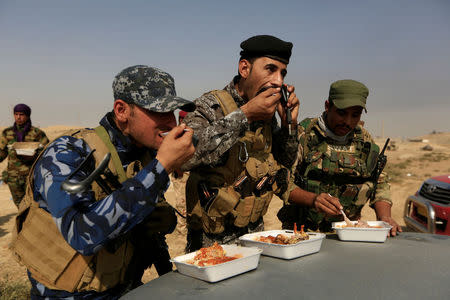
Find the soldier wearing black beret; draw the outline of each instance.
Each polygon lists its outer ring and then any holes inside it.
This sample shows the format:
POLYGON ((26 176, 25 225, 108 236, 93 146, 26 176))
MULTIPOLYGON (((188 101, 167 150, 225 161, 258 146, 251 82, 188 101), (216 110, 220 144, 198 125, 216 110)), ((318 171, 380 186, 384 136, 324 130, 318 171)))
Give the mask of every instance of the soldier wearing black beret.
MULTIPOLYGON (((195 100, 197 109, 185 117, 184 122, 195 130, 199 140, 194 157, 182 167, 186 170, 191 170, 186 189, 188 240, 187 251, 190 252, 217 242, 221 244, 232 243, 241 235, 250 232, 264 230, 263 217, 274 193, 278 195, 283 194, 283 185, 277 184, 275 178, 283 177, 287 173, 282 164, 288 160, 286 153, 291 153, 295 155, 298 143, 296 136, 289 135, 285 106, 280 105, 281 91, 287 71, 293 45, 276 37, 268 35, 257 35, 242 42, 238 67, 238 75, 222 90, 211 91, 195 100), (278 125, 275 114, 277 110, 281 120, 281 129, 278 125)), ((297 120, 299 102, 292 86, 287 86, 288 94, 287 106, 292 120, 297 120)))
POLYGON ((242 42, 239 46, 243 49, 240 53, 241 59, 250 59, 260 57, 267 57, 281 62, 287 65, 289 62, 293 45, 291 42, 286 42, 282 40, 272 36, 266 35, 259 35, 250 38, 242 42))

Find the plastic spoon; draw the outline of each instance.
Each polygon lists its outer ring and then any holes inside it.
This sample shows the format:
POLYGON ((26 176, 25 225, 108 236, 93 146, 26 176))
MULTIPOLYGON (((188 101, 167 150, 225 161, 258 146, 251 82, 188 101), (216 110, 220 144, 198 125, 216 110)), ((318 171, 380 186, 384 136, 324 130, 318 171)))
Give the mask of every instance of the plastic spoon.
MULTIPOLYGON (((340 213, 342 214, 347 225, 347 227, 354 227, 353 223, 350 220, 346 215, 344 211, 342 210, 344 209, 340 209, 340 213)), ((328 196, 333 197, 332 195, 328 193, 328 196)))
POLYGON ((340 211, 344 218, 345 223, 346 221, 347 227, 354 227, 353 223, 352 223, 346 215, 345 212, 341 209, 340 211))

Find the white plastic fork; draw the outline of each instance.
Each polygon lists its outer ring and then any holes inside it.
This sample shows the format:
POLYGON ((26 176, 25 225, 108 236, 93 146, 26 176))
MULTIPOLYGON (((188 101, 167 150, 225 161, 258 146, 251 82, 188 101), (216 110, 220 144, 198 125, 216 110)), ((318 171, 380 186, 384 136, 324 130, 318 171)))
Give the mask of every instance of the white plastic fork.
POLYGON ((344 218, 345 223, 346 221, 347 227, 354 227, 353 223, 350 220, 346 215, 344 211, 341 209, 340 211, 344 218))

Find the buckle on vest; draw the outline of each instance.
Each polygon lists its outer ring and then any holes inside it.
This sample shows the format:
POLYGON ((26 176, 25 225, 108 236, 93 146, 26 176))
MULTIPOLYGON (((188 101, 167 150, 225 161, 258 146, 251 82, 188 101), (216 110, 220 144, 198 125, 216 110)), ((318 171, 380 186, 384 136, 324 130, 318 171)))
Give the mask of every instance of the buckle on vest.
POLYGON ((239 154, 238 157, 239 161, 243 162, 244 163, 248 161, 249 157, 246 145, 246 142, 241 142, 239 150, 239 154), (246 155, 244 156, 246 157, 242 158, 242 154, 246 155), (241 152, 244 151, 244 153, 241 152))

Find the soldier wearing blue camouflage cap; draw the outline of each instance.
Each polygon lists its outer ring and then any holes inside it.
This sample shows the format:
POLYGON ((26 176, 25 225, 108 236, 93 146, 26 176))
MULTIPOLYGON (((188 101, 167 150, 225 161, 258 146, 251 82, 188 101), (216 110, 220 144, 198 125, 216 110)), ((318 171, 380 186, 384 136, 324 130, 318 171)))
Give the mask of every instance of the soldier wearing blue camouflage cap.
POLYGON ((289 161, 290 154, 296 154, 297 142, 296 136, 289 135, 286 115, 289 107, 292 120, 297 119, 299 101, 292 86, 286 86, 289 94, 286 107, 280 103, 282 86, 286 87, 284 82, 293 44, 269 35, 257 35, 242 42, 237 76, 222 90, 217 90, 206 93, 195 100, 197 109, 185 117, 184 122, 194 129, 199 140, 194 157, 182 168, 191 170, 186 189, 188 240, 186 251, 190 252, 217 242, 221 244, 234 243, 240 235, 251 232, 264 230, 263 217, 274 193, 281 195, 284 185, 280 180, 288 173, 281 165, 289 161), (278 126, 276 115, 277 109, 281 119, 282 127, 278 126))
POLYGON ((343 221, 341 210, 352 220, 360 220, 362 207, 368 202, 375 211, 377 219, 389 223, 392 227, 390 234, 394 236, 403 230, 391 216, 391 208, 392 204, 389 187, 388 178, 384 172, 377 179, 379 165, 377 161, 380 149, 375 143, 368 131, 360 125, 361 113, 366 107, 366 102, 369 92, 368 88, 362 83, 354 80, 340 80, 331 84, 328 98, 325 102, 325 111, 317 118, 308 118, 300 122, 298 127, 299 143, 297 160, 294 164, 292 172, 293 176, 288 200, 278 214, 284 229, 292 229, 295 223, 303 225, 309 230, 327 232, 332 230, 331 225, 332 221, 343 221))
POLYGON ((195 107, 194 103, 176 96, 173 78, 168 73, 152 67, 140 65, 124 69, 115 78, 113 83, 114 101, 113 111, 108 113, 102 118, 98 127, 70 132, 56 139, 45 148, 31 172, 28 183, 29 187, 19 210, 17 236, 13 241, 11 247, 17 259, 27 267, 31 285, 31 299, 117 299, 127 290, 141 284, 141 277, 146 268, 154 265, 159 275, 173 270, 164 235, 173 231, 176 225, 176 217, 173 209, 165 200, 163 195, 169 185, 169 174, 177 169, 193 155, 194 149, 192 142, 193 131, 185 125, 176 126, 174 110, 192 111, 195 107))

